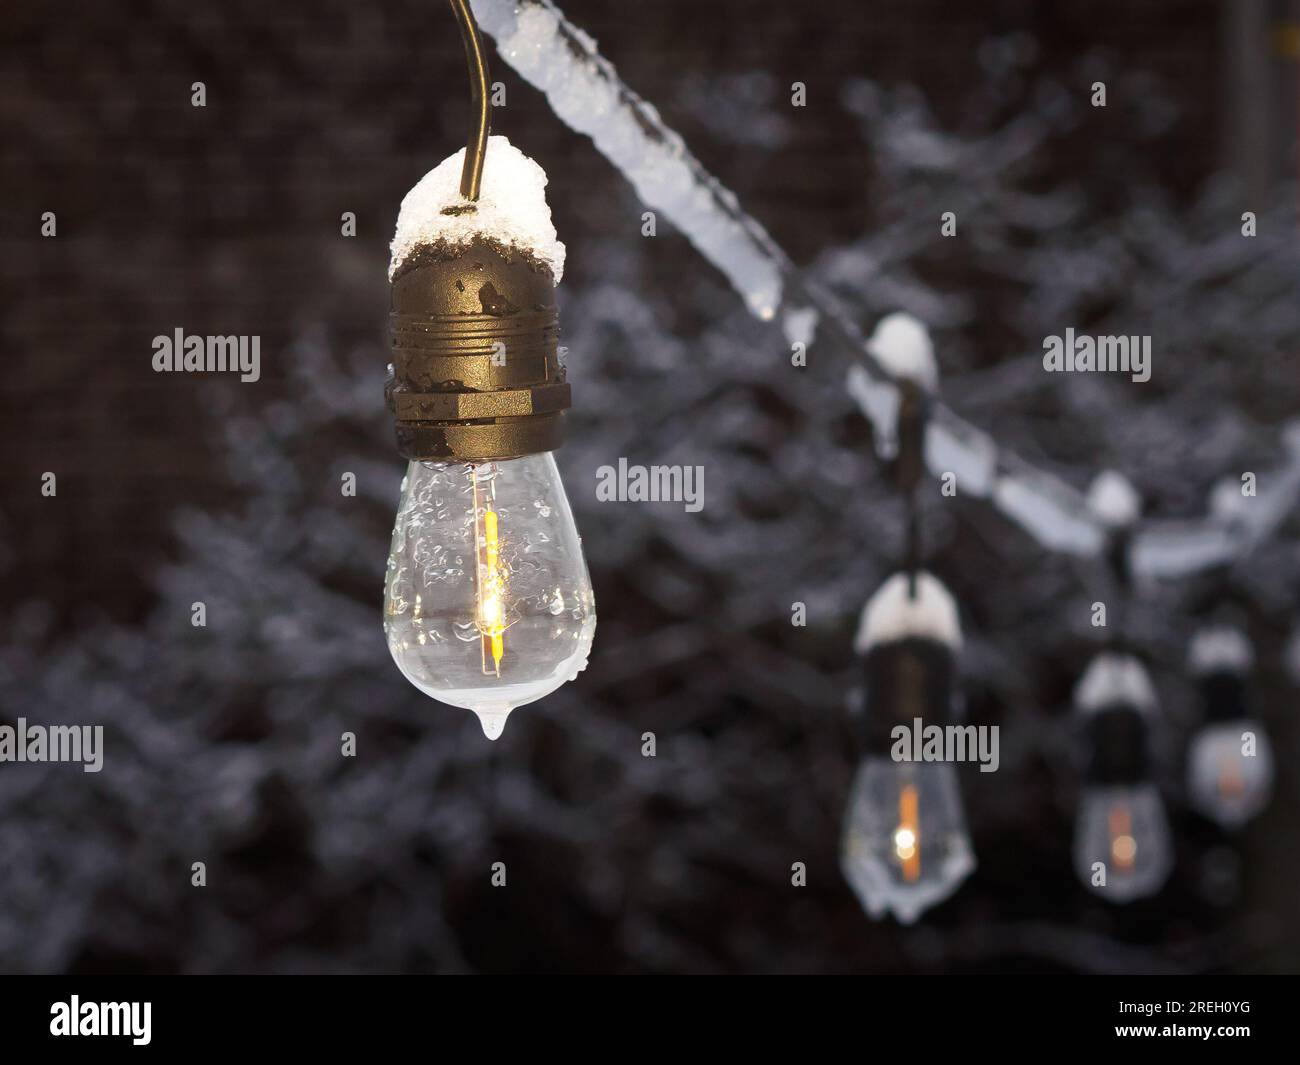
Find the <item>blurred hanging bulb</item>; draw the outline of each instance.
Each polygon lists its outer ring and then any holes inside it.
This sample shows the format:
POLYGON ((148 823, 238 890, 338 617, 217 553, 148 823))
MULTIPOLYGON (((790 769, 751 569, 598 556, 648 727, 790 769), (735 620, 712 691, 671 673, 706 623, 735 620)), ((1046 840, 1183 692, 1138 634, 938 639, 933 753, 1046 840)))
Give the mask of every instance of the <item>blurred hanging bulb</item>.
POLYGON ((421 691, 442 702, 474 711, 490 740, 500 736, 510 710, 548 695, 585 668, 596 625, 593 594, 577 531, 552 453, 546 452, 508 460, 473 463, 410 462, 403 486, 387 567, 384 626, 390 652, 403 674, 421 691))
POLYGON ((1151 779, 1150 732, 1158 719, 1158 699, 1149 675, 1137 656, 1123 652, 1107 651, 1094 656, 1074 692, 1075 711, 1087 724, 1089 762, 1079 805, 1074 836, 1074 864, 1079 881, 1112 903, 1122 904, 1157 893, 1166 881, 1172 866, 1171 834, 1159 789, 1151 779))
POLYGON ((1273 758, 1268 737, 1255 721, 1241 720, 1211 725, 1198 732, 1192 742, 1188 763, 1188 788, 1193 807, 1225 828, 1238 828, 1266 807, 1271 793, 1273 780, 1273 758))
POLYGON ((911 924, 927 909, 949 897, 976 866, 966 826, 954 766, 947 763, 900 763, 884 757, 869 757, 859 770, 854 782, 842 839, 841 862, 843 873, 871 918, 879 918, 890 910, 901 923, 911 924))
POLYGON ((1156 893, 1167 879, 1172 863, 1170 832, 1161 796, 1153 782, 1124 786, 1091 786, 1084 789, 1077 818, 1075 836, 1075 867, 1081 881, 1112 902, 1123 903, 1156 893))
POLYGON ((1191 806, 1226 829, 1238 828, 1262 810, 1271 796, 1274 769, 1271 745, 1261 722, 1253 719, 1249 709, 1249 684, 1254 666, 1254 648, 1243 630, 1228 624, 1208 624, 1195 633, 1189 647, 1189 666, 1200 687, 1206 724, 1193 736, 1187 763, 1187 783, 1191 806))

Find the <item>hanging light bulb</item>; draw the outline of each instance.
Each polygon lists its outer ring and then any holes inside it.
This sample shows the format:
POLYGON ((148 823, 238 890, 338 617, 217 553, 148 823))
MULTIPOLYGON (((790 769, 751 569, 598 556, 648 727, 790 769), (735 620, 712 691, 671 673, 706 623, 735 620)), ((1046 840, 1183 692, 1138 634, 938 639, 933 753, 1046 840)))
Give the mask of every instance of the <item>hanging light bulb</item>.
POLYGON ((1199 631, 1190 647, 1190 666, 1201 687, 1206 723, 1193 738, 1188 756, 1187 783, 1192 807, 1228 830, 1239 827, 1265 808, 1271 794, 1273 778, 1273 757, 1268 737, 1260 722, 1251 718, 1247 704, 1247 678, 1253 666, 1253 651, 1245 634, 1235 628, 1216 626, 1199 631))
POLYGON ((901 723, 910 729, 918 718, 940 726, 951 719, 954 705, 955 656, 961 642, 955 602, 940 582, 924 572, 892 576, 866 605, 855 646, 865 657, 866 681, 864 744, 868 753, 855 778, 846 814, 841 847, 841 869, 868 914, 876 919, 891 911, 902 923, 913 923, 925 910, 950 896, 975 867, 954 766, 948 763, 895 761, 888 752, 894 747, 890 730, 901 723))
POLYGON ((891 911, 902 923, 913 923, 925 910, 949 897, 976 866, 966 827, 954 765, 943 763, 897 763, 879 756, 866 758, 853 784, 843 836, 841 861, 843 872, 868 914, 876 920, 891 911))
POLYGON ((1155 693, 1147 673, 1134 656, 1107 651, 1093 659, 1075 691, 1076 712, 1087 722, 1092 751, 1076 821, 1074 856, 1077 875, 1084 884, 1114 903, 1124 903, 1156 893, 1163 886, 1172 866, 1170 832, 1160 791, 1149 777, 1147 726, 1158 710, 1155 693))
POLYGON ((595 628, 594 598, 579 538, 551 451, 560 445, 570 390, 560 357, 555 293, 565 259, 545 199, 546 173, 501 137, 489 137, 488 69, 474 18, 465 0, 451 0, 464 37, 476 118, 468 146, 426 175, 402 201, 390 264, 393 358, 386 393, 401 454, 408 460, 385 581, 384 626, 389 648, 400 670, 419 690, 445 703, 474 711, 489 739, 499 737, 510 710, 551 693, 585 667, 595 628))
POLYGON ((1169 831, 1162 799, 1154 783, 1090 788, 1084 790, 1077 818, 1075 844, 1076 869, 1082 881, 1112 902, 1123 903, 1153 894, 1163 886, 1171 865, 1169 831), (1098 861, 1105 868, 1097 869, 1098 861))
POLYGON ((550 268, 533 257, 476 234, 466 244, 416 244, 393 278, 394 364, 388 399, 396 416, 398 448, 409 461, 393 535, 385 589, 384 626, 390 651, 403 674, 426 695, 475 712, 488 738, 499 737, 510 710, 545 696, 584 668, 595 628, 594 597, 576 528, 551 450, 559 445, 570 390, 555 350, 558 330, 550 268))

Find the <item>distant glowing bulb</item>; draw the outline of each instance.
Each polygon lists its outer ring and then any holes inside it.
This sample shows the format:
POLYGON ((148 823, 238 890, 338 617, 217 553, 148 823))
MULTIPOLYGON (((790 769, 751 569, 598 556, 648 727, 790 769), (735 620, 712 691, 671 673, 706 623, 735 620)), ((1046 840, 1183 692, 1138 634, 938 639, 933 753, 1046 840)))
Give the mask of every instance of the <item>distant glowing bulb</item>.
POLYGON ((912 923, 927 909, 950 896, 976 866, 967 831, 954 766, 944 763, 897 763, 885 758, 871 757, 861 767, 854 782, 842 840, 841 861, 843 872, 870 917, 878 918, 891 910, 900 922, 912 923))
POLYGON ((1075 837, 1075 862, 1077 874, 1083 883, 1110 901, 1123 903, 1153 894, 1162 887, 1171 869, 1172 860, 1169 828, 1159 791, 1153 783, 1142 783, 1130 786, 1093 786, 1085 789, 1078 814, 1075 837))
POLYGON ((1237 828, 1259 813, 1267 804, 1272 790, 1274 769, 1270 742, 1257 721, 1241 720, 1213 725, 1199 731, 1192 742, 1188 762, 1188 789, 1192 805, 1201 813, 1226 828, 1237 828))
POLYGON ((443 703, 473 710, 490 740, 499 737, 510 710, 546 696, 585 668, 596 625, 593 593, 577 532, 552 454, 546 453, 503 461, 467 464, 410 461, 394 528, 385 589, 384 627, 390 652, 403 674, 420 690, 443 703))

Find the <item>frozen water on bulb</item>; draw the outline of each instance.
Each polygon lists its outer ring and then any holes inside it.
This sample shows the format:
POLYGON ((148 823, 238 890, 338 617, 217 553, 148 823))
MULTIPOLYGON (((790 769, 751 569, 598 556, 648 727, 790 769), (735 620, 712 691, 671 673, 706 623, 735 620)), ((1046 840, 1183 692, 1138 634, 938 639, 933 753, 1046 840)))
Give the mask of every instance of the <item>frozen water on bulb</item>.
POLYGON ((471 708, 475 714, 485 736, 490 740, 496 740, 502 735, 506 721, 511 709, 507 707, 503 709, 489 708, 471 708))
POLYGON ((394 529, 385 588, 384 628, 391 655, 402 672, 419 690, 441 702, 473 711, 489 739, 500 737, 510 710, 546 696, 585 668, 596 624, 593 594, 576 527, 552 455, 544 454, 478 465, 410 462, 394 529))

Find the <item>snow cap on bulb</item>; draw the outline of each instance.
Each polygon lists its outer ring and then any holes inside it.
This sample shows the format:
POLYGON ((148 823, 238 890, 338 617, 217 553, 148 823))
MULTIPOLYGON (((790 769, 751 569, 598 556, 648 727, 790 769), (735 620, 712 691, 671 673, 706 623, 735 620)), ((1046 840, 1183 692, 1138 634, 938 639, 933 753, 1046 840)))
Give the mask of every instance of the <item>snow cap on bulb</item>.
POLYGON ((1089 787, 1132 787, 1150 778, 1149 731, 1157 706, 1156 694, 1148 673, 1136 657, 1126 653, 1107 651, 1096 656, 1086 669, 1075 690, 1076 713, 1086 719, 1088 759, 1084 777, 1089 787))
POLYGON ((938 371, 932 342, 925 326, 913 316, 904 312, 894 312, 879 320, 867 344, 867 349, 891 375, 900 379, 913 381, 927 392, 935 392, 938 382, 938 371))
POLYGON ((863 608, 854 646, 858 654, 865 654, 877 645, 912 638, 928 639, 945 645, 955 652, 960 648, 962 640, 958 613, 954 599, 943 583, 926 571, 915 573, 915 598, 911 593, 911 574, 898 572, 886 580, 863 608))
POLYGON ((461 194, 460 185, 466 149, 462 148, 426 174, 403 198, 392 243, 389 274, 390 282, 410 257, 420 247, 442 245, 453 254, 468 248, 475 240, 490 241, 534 259, 549 268, 555 285, 562 280, 566 248, 557 238, 545 192, 548 177, 541 166, 513 146, 505 136, 488 137, 478 200, 466 201, 461 194))
POLYGON ((1248 673, 1253 666, 1254 654, 1249 640, 1241 630, 1227 625, 1216 625, 1203 628, 1194 635, 1189 648, 1189 666, 1193 673, 1199 676, 1222 672, 1238 674, 1248 673))
POLYGON ((1214 624, 1201 629, 1193 636, 1189 649, 1189 669, 1196 678, 1200 689, 1204 719, 1208 722, 1241 722, 1250 718, 1249 676, 1254 662, 1253 648, 1244 632, 1230 625, 1214 624))
POLYGON ((1154 714, 1158 705, 1155 691, 1146 669, 1133 655, 1108 651, 1097 655, 1090 663, 1077 685, 1074 694, 1075 706, 1080 713, 1089 714, 1119 707, 1133 708, 1145 714, 1154 714))

